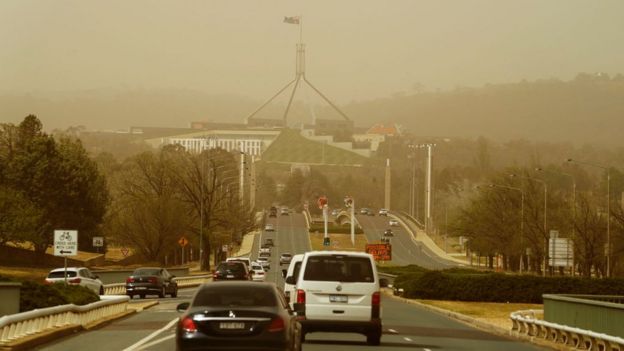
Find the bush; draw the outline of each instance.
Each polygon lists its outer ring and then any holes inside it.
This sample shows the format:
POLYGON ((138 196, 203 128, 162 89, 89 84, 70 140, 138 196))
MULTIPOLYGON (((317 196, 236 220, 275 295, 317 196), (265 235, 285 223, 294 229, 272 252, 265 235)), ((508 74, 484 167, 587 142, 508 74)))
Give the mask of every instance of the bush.
POLYGON ((99 296, 89 289, 81 286, 71 285, 66 286, 62 283, 58 283, 50 285, 44 285, 39 283, 27 281, 23 281, 22 284, 20 300, 20 311, 23 312, 35 309, 50 307, 67 304, 84 305, 94 302, 99 301, 99 296))
POLYGON ((410 273, 399 276, 395 281, 395 285, 404 289, 404 296, 411 298, 468 301, 491 302, 536 303, 543 303, 542 294, 580 294, 603 295, 624 295, 624 279, 595 279, 575 277, 542 277, 526 275, 508 275, 499 273, 471 274, 434 271, 422 273, 410 273))

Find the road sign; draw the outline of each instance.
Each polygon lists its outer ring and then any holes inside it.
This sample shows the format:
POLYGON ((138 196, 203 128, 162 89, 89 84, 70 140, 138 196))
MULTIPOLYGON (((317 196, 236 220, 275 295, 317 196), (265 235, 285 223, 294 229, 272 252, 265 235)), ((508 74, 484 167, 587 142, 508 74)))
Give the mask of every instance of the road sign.
POLYGON ((353 202, 353 198, 350 196, 346 196, 344 197, 344 201, 345 207, 347 207, 348 208, 352 206, 353 202))
POLYGON ((331 242, 330 237, 325 237, 323 241, 323 246, 330 246, 331 242))
POLYGON ((319 209, 323 209, 324 206, 328 204, 328 200, 326 196, 323 196, 319 197, 318 201, 317 201, 319 209))
POLYGON ((574 253, 573 250, 573 244, 571 240, 567 238, 552 238, 552 236, 549 240, 549 259, 548 257, 549 266, 558 267, 571 267, 572 265, 574 253))
POLYGON ((78 239, 78 231, 74 230, 54 230, 54 256, 73 256, 77 255, 78 239))
POLYGON ((366 244, 366 252, 370 254, 374 257, 375 261, 390 261, 392 258, 392 249, 391 244, 366 244))
POLYGON ((188 241, 183 235, 178 241, 178 242, 181 247, 185 247, 188 243, 188 241))
POLYGON ((129 252, 129 249, 125 247, 122 247, 120 251, 121 251, 121 252, 124 257, 128 257, 127 256, 129 252))
POLYGON ((103 247, 104 245, 104 238, 102 237, 93 237, 93 247, 103 247))
POLYGON ((222 251, 224 252, 228 252, 229 247, 227 246, 229 245, 226 244, 222 245, 222 251))

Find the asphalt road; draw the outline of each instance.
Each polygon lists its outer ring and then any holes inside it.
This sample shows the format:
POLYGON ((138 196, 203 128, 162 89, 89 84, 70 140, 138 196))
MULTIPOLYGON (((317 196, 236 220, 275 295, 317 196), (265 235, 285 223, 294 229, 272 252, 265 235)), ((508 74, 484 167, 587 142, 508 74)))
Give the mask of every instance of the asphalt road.
MULTIPOLYGON (((359 351, 363 349, 378 350, 421 350, 425 351, 442 350, 505 350, 509 351, 540 350, 535 346, 487 333, 414 305, 404 303, 387 296, 382 296, 383 335, 380 346, 368 346, 364 336, 356 334, 328 333, 312 333, 307 335, 303 347, 303 351, 323 351, 332 350, 359 351)), ((93 330, 66 337, 47 344, 36 350, 57 351, 87 350, 91 351, 132 350, 147 350, 162 351, 175 349, 174 337, 177 318, 180 314, 174 309, 178 303, 190 300, 196 289, 180 289, 178 298, 167 298, 159 299, 159 304, 141 312, 93 330)), ((301 253, 309 249, 309 241, 306 234, 304 218, 298 214, 268 219, 276 226, 276 231, 257 235, 252 252, 252 258, 256 257, 261 240, 271 237, 275 243, 271 258, 271 268, 267 277, 267 281, 283 284, 278 261, 280 252, 301 253)), ((374 221, 379 222, 381 219, 365 218, 374 221)), ((377 228, 382 228, 381 223, 377 223, 377 228)), ((406 261, 412 256, 405 256, 406 261)))

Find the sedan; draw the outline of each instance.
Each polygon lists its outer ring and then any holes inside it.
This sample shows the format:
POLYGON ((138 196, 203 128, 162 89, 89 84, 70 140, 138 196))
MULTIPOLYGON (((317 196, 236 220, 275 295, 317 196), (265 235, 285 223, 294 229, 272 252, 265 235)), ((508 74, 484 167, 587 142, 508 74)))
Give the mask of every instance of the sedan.
POLYGON ((265 225, 265 231, 275 231, 273 224, 269 224, 271 223, 265 225))
POLYGON ((292 254, 287 252, 286 253, 282 253, 279 260, 280 264, 288 264, 291 262, 292 258, 292 254))
POLYGON ((191 303, 182 303, 177 306, 177 310, 182 313, 176 328, 176 345, 178 350, 286 350, 290 351, 301 350, 301 327, 283 295, 273 283, 262 282, 258 283, 248 282, 225 282, 218 284, 204 284, 198 290, 191 303))
POLYGON ((165 268, 153 267, 145 267, 141 268, 137 268, 126 280, 126 293, 131 299, 135 295, 139 295, 142 299, 147 295, 158 295, 159 298, 164 298, 167 293, 172 297, 177 297, 178 289, 177 282, 174 280, 175 276, 169 273, 165 268))
POLYGON ((386 229, 383 234, 383 236, 392 236, 394 235, 391 229, 386 229))
POLYGON ((251 267, 252 276, 252 280, 255 281, 265 281, 266 277, 266 274, 263 268, 260 264, 254 262, 251 267))
POLYGON ((397 219, 390 219, 389 221, 389 225, 392 226, 399 226, 399 223, 397 219))
POLYGON ((262 256, 258 258, 257 261, 262 267, 265 271, 269 270, 270 268, 270 263, 269 258, 265 256, 262 256))

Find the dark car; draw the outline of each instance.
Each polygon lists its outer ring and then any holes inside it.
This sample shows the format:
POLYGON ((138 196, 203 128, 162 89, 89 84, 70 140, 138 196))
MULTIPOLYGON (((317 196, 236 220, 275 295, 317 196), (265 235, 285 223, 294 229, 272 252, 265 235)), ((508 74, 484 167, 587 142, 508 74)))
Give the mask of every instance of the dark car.
POLYGON ((250 273, 246 264, 240 261, 226 261, 220 263, 217 267, 213 274, 213 281, 230 280, 251 280, 252 278, 250 273))
POLYGON ((274 246, 274 243, 272 238, 267 238, 265 241, 265 245, 268 246, 272 246, 270 247, 274 246))
POLYGON ((174 280, 175 276, 169 273, 165 268, 155 267, 145 267, 141 268, 137 268, 126 280, 126 293, 131 299, 135 295, 139 295, 142 299, 147 295, 158 295, 159 298, 163 298, 167 293, 172 297, 177 297, 178 289, 177 282, 174 280))
POLYGON ((224 282, 217 284, 204 284, 198 290, 191 303, 183 303, 177 306, 177 310, 184 313, 180 318, 176 330, 176 345, 178 350, 291 350, 301 350, 301 343, 300 339, 301 327, 281 292, 274 283, 258 282, 224 282))
POLYGON ((393 236, 393 234, 392 230, 388 228, 388 229, 385 230, 383 235, 386 236, 393 236))

